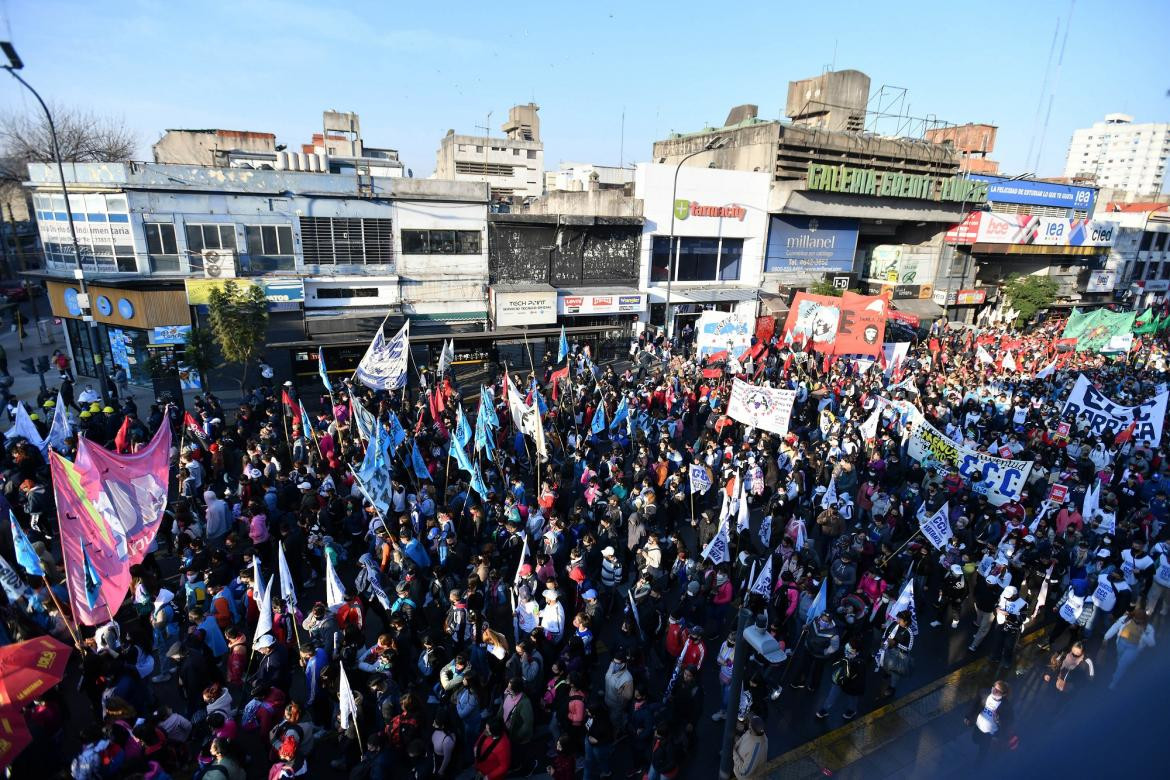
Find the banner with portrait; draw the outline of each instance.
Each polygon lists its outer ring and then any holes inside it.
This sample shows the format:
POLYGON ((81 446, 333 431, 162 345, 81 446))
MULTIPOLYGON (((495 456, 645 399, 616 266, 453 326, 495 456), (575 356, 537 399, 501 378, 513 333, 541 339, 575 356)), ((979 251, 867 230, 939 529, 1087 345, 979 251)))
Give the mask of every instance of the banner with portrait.
POLYGON ((785 330, 794 342, 811 343, 814 349, 827 354, 876 356, 881 353, 885 331, 887 302, 882 296, 865 296, 847 292, 841 298, 798 292, 792 302, 785 325, 785 330))
POLYGON ((740 423, 782 435, 787 433, 796 391, 758 386, 736 379, 732 387, 727 410, 728 416, 740 423))

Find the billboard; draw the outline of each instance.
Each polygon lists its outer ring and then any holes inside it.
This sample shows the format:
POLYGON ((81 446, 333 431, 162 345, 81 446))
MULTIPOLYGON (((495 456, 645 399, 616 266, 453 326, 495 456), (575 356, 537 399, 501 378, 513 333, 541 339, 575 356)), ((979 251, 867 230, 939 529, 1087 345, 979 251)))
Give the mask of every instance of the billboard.
POLYGON ((560 295, 557 300, 557 313, 561 315, 579 315, 629 313, 637 313, 645 310, 646 304, 646 293, 630 294, 580 295, 560 295))
POLYGON ((854 219, 784 215, 772 215, 770 224, 764 268, 765 272, 803 272, 810 273, 841 272, 848 273, 852 271, 857 241, 858 221, 854 219))
POLYGON ((554 289, 525 291, 521 292, 499 291, 493 288, 491 297, 494 310, 495 325, 500 326, 550 324, 556 322, 557 312, 557 294, 554 289))
POLYGON ((1116 287, 1118 271, 1114 270, 1102 270, 1091 272, 1086 286, 1086 292, 1091 293, 1110 292, 1116 287))
POLYGON ((929 256, 900 245, 879 245, 872 248, 867 279, 872 282, 895 285, 921 285, 922 260, 929 260, 929 256))
POLYGON ((207 305, 211 291, 223 287, 227 281, 234 282, 241 290, 250 286, 257 286, 262 289, 269 304, 290 304, 304 301, 304 287, 301 279, 254 279, 234 278, 229 280, 217 279, 184 279, 185 287, 188 304, 194 306, 207 305))
POLYGON ((982 289, 970 289, 966 290, 958 290, 956 294, 954 303, 957 305, 979 305, 985 303, 987 295, 986 290, 982 289))
POLYGON ((996 202, 1057 207, 1091 211, 1097 192, 1095 188, 1036 181, 1014 180, 988 175, 972 174, 969 178, 975 181, 987 182, 988 186, 987 201, 996 202))
POLYGON ((974 212, 946 233, 946 240, 951 243, 962 244, 978 243, 1066 247, 1112 247, 1118 230, 1115 223, 1081 219, 1056 218, 1017 214, 1005 214, 990 212, 974 212))

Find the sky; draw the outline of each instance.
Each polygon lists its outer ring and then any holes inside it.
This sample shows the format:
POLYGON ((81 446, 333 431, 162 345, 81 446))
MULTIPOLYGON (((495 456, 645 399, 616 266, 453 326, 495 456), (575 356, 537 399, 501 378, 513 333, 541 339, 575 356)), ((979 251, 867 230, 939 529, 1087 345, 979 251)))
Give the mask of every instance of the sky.
MULTIPOLYGON (((216 128, 275 132, 278 142, 299 147, 321 126, 321 110, 357 111, 366 145, 395 148, 416 177, 432 173, 439 141, 448 129, 478 135, 488 118, 496 136, 510 106, 532 100, 539 104, 546 170, 568 161, 626 165, 650 159, 652 142, 671 133, 721 125, 731 106, 754 102, 762 119, 782 117, 788 81, 817 75, 827 69, 858 69, 870 75, 873 93, 883 85, 906 89, 899 111, 952 123, 989 122, 1000 127, 994 157, 1007 174, 1061 175, 1070 133, 1118 110, 1143 121, 1170 121, 1170 76, 1164 38, 1170 26, 1170 2, 1155 0, 931 2, 667 2, 577 3, 351 2, 336 4, 265 0, 180 2, 147 0, 0 0, 0 34, 12 41, 25 63, 23 75, 51 102, 122 118, 137 135, 141 160, 166 128, 216 128)), ((31 111, 36 105, 14 80, 0 80, 0 111, 31 111)), ((893 133, 888 121, 876 129, 893 133)))

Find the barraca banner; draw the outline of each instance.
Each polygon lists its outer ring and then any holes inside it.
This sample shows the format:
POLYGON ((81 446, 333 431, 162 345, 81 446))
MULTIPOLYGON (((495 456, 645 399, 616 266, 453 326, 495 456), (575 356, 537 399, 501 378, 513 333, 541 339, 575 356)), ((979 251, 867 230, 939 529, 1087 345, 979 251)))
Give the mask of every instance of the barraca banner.
POLYGON ((951 439, 928 423, 921 415, 917 413, 909 422, 911 432, 908 441, 908 454, 927 468, 933 467, 941 474, 957 473, 970 484, 972 491, 986 496, 991 504, 997 506, 1019 499, 1024 488, 1032 465, 1031 461, 1014 460, 995 457, 966 447, 951 439))
POLYGON ((1170 392, 1164 390, 1151 399, 1133 407, 1123 406, 1112 401, 1092 385, 1088 378, 1081 374, 1078 378, 1062 410, 1062 416, 1076 420, 1083 414, 1088 414, 1090 431, 1099 437, 1107 433, 1114 435, 1134 426, 1133 439, 1156 447, 1160 445, 1170 392))

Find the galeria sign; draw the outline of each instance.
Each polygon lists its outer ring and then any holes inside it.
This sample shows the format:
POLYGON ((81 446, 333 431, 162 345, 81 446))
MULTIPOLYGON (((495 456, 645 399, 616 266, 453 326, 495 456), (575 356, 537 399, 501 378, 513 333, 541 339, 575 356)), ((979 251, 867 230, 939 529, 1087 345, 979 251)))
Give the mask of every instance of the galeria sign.
POLYGON ((1135 423, 1133 440, 1159 447, 1167 409, 1168 391, 1164 391, 1136 406, 1130 407, 1115 403, 1094 387, 1082 373, 1078 378, 1062 410, 1062 417, 1078 420, 1082 414, 1087 414, 1091 432, 1099 437, 1107 433, 1115 435, 1135 423))
POLYGON ((988 183, 975 181, 965 176, 937 177, 924 174, 909 174, 816 163, 809 163, 807 178, 807 189, 861 195, 910 198, 937 201, 979 203, 987 201, 988 183))

